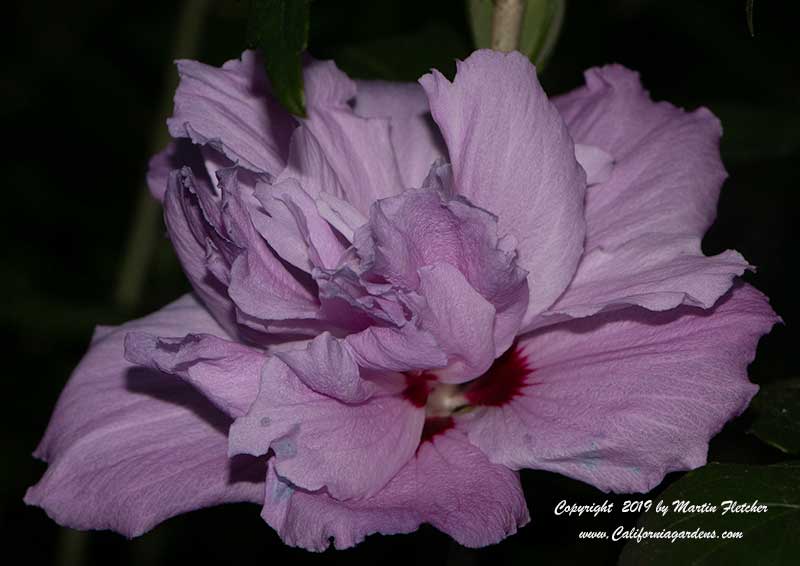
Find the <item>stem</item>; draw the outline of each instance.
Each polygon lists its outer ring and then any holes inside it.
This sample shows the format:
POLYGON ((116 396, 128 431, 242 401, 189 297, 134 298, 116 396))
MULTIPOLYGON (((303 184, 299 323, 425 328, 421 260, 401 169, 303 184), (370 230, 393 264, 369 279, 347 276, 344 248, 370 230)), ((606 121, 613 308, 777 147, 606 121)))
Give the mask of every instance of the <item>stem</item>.
MULTIPOLYGON (((159 239, 160 204, 152 198, 147 187, 143 186, 139 191, 132 223, 118 277, 114 296, 116 304, 127 311, 135 310, 141 301, 147 273, 159 239)), ((152 133, 147 155, 151 155, 163 148, 169 142, 169 136, 163 124, 172 111, 173 94, 178 80, 171 60, 182 58, 191 58, 197 52, 208 10, 211 4, 210 0, 192 0, 184 3, 178 22, 170 64, 165 73, 163 95, 159 105, 158 121, 152 133)))
POLYGON ((518 47, 520 38, 522 20, 525 8, 525 0, 493 0, 492 35, 491 47, 495 50, 505 52, 515 51, 518 47))

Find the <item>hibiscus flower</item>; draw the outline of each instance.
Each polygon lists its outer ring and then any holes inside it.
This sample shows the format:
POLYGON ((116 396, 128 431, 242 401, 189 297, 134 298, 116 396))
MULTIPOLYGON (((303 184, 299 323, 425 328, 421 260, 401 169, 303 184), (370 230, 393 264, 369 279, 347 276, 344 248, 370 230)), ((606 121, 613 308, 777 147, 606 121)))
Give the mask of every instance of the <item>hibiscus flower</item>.
POLYGON ((761 293, 736 279, 750 266, 735 250, 707 258, 700 241, 713 220, 724 173, 718 150, 720 123, 707 109, 688 112, 650 99, 635 73, 617 65, 588 70, 585 86, 552 101, 542 92, 532 65, 520 54, 479 51, 459 63, 453 83, 435 71, 414 84, 351 81, 330 62, 309 62, 305 70, 308 117, 295 120, 277 105, 253 51, 219 69, 191 61, 178 62, 181 79, 169 128, 175 142, 150 162, 149 187, 164 206, 166 229, 195 292, 151 315, 116 328, 98 327, 91 347, 64 390, 36 455, 50 463, 45 475, 25 496, 61 524, 79 529, 110 529, 135 537, 175 514, 225 502, 254 502, 263 506, 262 517, 287 543, 313 550, 352 547, 371 533, 406 533, 427 522, 469 547, 497 543, 530 520, 518 475, 520 468, 551 470, 613 492, 647 492, 670 472, 704 465, 709 439, 745 408, 758 388, 746 376, 759 339, 778 319, 761 293))

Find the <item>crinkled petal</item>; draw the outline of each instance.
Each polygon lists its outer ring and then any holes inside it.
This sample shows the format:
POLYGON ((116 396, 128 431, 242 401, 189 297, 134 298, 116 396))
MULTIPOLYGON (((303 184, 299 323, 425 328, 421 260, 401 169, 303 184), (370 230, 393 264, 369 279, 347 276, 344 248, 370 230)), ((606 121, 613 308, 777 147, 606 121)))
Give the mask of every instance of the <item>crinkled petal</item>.
POLYGON ((399 196, 381 200, 372 207, 369 223, 356 232, 355 244, 367 270, 361 277, 386 280, 405 289, 417 290, 420 286, 418 271, 423 266, 446 263, 459 270, 474 289, 495 307, 497 319, 494 329, 494 342, 497 356, 508 348, 517 332, 528 304, 527 273, 516 265, 516 253, 497 238, 497 219, 489 213, 470 204, 463 199, 450 199, 435 190, 409 190, 399 196))
POLYGON ((519 265, 528 271, 530 298, 525 323, 555 302, 572 278, 582 251, 585 226, 583 211, 585 175, 575 158, 573 143, 561 118, 540 87, 533 66, 519 53, 504 54, 481 49, 459 64, 455 80, 452 84, 438 72, 426 75, 420 81, 427 93, 432 113, 446 140, 457 193, 498 216, 500 234, 512 234, 518 242, 519 265))
POLYGON ((412 532, 424 523, 429 523, 466 547, 480 547, 496 543, 515 532, 530 520, 524 497, 517 475, 505 467, 492 464, 456 430, 451 430, 421 445, 413 459, 381 490, 372 497, 356 501, 338 501, 323 492, 313 493, 297 488, 287 481, 271 465, 267 475, 266 496, 262 516, 280 535, 287 544, 315 551, 324 551, 332 543, 338 549, 349 548, 363 541, 366 536, 374 533, 391 534, 412 532))
POLYGON ((140 535, 165 519, 190 510, 223 503, 263 501, 264 463, 253 459, 228 459, 226 435, 230 420, 188 384, 175 377, 145 368, 137 368, 123 359, 123 341, 128 332, 135 331, 172 335, 189 331, 225 336, 224 332, 194 298, 187 296, 155 313, 114 329, 105 329, 97 333, 89 351, 73 374, 61 395, 45 435, 35 454, 50 464, 40 482, 28 490, 24 500, 29 504, 40 506, 59 524, 78 529, 111 529, 130 537, 140 535))
POLYGON ((244 51, 241 60, 228 61, 219 69, 189 59, 176 62, 181 80, 175 95, 175 108, 172 116, 167 122, 171 135, 176 138, 185 137, 200 145, 208 144, 237 164, 253 171, 277 176, 285 166, 289 143, 289 138, 297 122, 271 97, 262 58, 254 51, 244 51))
POLYGON ((245 414, 258 394, 261 371, 267 357, 262 351, 209 334, 189 334, 183 337, 162 337, 144 332, 130 332, 125 339, 125 358, 134 364, 178 376, 194 386, 222 411, 234 418, 245 414))
POLYGON ((264 455, 271 449, 274 453, 276 471, 295 485, 311 490, 326 488, 331 495, 339 499, 366 497, 379 491, 412 456, 420 438, 424 419, 424 411, 397 395, 375 395, 361 404, 346 404, 312 390, 299 379, 286 364, 277 358, 271 358, 264 369, 259 395, 247 415, 237 419, 230 429, 230 454, 264 455))
POLYGON ((391 139, 405 188, 420 188, 433 162, 446 156, 447 150, 438 128, 432 119, 424 90, 417 83, 398 83, 383 81, 357 81, 357 91, 354 110, 358 114, 366 118, 381 117, 390 119, 391 139))
POLYGON ((218 254, 208 257, 213 245, 209 240, 211 235, 207 220, 195 195, 201 192, 214 190, 204 171, 185 168, 170 173, 168 188, 164 197, 164 219, 170 240, 182 267, 197 295, 219 323, 232 335, 236 335, 237 329, 233 304, 227 292, 228 267, 218 254), (217 265, 215 272, 209 267, 209 263, 217 265))
POLYGON ((683 307, 659 314, 636 307, 551 326, 520 339, 520 349, 532 370, 519 394, 502 406, 485 406, 462 418, 470 440, 496 462, 516 469, 525 467, 553 471, 584 481, 604 490, 619 492, 646 492, 660 483, 667 472, 697 468, 705 464, 709 439, 730 419, 744 411, 758 387, 748 381, 747 366, 754 358, 758 341, 778 319, 761 293, 746 285, 738 285, 711 310, 683 307))
POLYGON ((223 208, 226 213, 224 218, 227 230, 232 240, 240 249, 240 254, 232 261, 228 291, 230 297, 244 314, 259 320, 273 320, 317 318, 319 306, 317 298, 287 270, 274 255, 253 225, 247 206, 246 196, 240 189, 237 168, 231 168, 220 173, 220 183, 223 193, 223 208))
POLYGON ((654 103, 641 85, 637 74, 620 66, 614 65, 586 71, 586 86, 554 100, 577 143, 597 147, 614 157, 614 166, 610 178, 588 190, 586 201, 586 254, 571 285, 546 314, 555 315, 584 316, 614 306, 633 304, 656 310, 665 310, 683 304, 711 307, 731 286, 735 277, 748 268, 747 262, 736 252, 728 251, 713 257, 703 256, 700 243, 702 236, 714 220, 720 188, 726 176, 719 154, 720 125, 718 120, 705 108, 688 113, 667 103, 654 103))

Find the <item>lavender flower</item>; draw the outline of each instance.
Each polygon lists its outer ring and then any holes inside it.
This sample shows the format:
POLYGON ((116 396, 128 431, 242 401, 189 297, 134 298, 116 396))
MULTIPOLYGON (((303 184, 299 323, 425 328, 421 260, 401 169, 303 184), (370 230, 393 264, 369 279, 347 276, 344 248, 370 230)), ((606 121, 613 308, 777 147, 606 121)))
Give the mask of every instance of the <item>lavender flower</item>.
POLYGON ((479 51, 460 63, 453 84, 435 71, 417 85, 351 81, 330 62, 310 62, 305 69, 308 118, 294 120, 273 101, 257 55, 250 52, 218 69, 190 61, 179 62, 181 78, 169 127, 175 142, 151 161, 150 190, 163 203, 167 230, 195 292, 142 319, 114 328, 98 327, 89 351, 63 392, 36 455, 50 463, 46 474, 25 496, 63 525, 85 529, 106 528, 134 537, 175 514, 211 505, 245 501, 263 505, 262 517, 288 543, 313 550, 354 546, 369 534, 410 532, 428 522, 468 547, 498 542, 530 520, 517 474, 522 467, 555 471, 611 492, 645 492, 658 485, 666 473, 704 465, 709 439, 747 406, 757 388, 746 376, 759 339, 778 320, 761 293, 735 279, 750 266, 736 251, 705 257, 699 243, 713 219, 724 174, 718 151, 720 124, 706 108, 690 113, 649 99, 634 73, 616 65, 589 70, 584 87, 549 102, 538 83, 534 69, 522 55, 479 51))

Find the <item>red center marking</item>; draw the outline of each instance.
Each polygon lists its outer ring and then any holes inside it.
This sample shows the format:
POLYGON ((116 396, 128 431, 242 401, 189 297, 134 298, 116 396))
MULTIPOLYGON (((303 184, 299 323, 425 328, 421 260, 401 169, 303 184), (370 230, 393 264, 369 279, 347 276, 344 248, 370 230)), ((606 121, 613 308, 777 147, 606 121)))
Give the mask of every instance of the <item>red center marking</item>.
POLYGON ((405 374, 406 382, 406 387, 402 394, 404 398, 414 405, 415 407, 422 408, 426 406, 427 400, 431 390, 429 382, 437 380, 435 376, 428 373, 424 372, 419 374, 405 374))
POLYGON ((527 357, 523 354, 515 343, 512 347, 496 360, 490 369, 482 376, 475 381, 474 385, 465 392, 466 397, 470 404, 497 407, 504 405, 521 394, 522 389, 527 385, 527 379, 535 370, 529 365, 527 357))
POLYGON ((436 436, 445 432, 454 427, 454 421, 452 417, 449 416, 445 417, 428 417, 425 421, 421 436, 420 445, 427 441, 431 441, 436 436))

